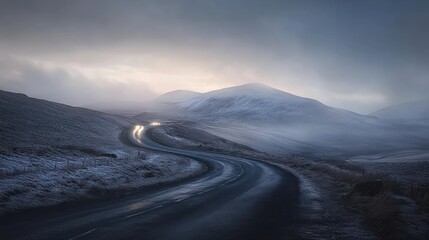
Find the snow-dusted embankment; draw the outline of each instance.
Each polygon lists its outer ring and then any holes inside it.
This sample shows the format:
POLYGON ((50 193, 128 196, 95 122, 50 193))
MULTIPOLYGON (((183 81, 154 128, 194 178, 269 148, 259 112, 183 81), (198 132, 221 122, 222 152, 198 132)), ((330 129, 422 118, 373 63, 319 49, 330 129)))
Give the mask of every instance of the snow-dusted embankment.
POLYGON ((54 170, 46 170, 31 171, 5 177, 1 179, 2 183, 0 186, 0 213, 14 210, 45 206, 53 205, 73 200, 81 199, 98 198, 113 194, 122 193, 133 190, 152 185, 174 181, 195 175, 204 171, 204 166, 198 162, 170 155, 150 155, 143 159, 134 158, 109 161, 99 159, 95 166, 91 166, 92 162, 87 162, 87 167, 82 167, 78 164, 72 167, 54 170))

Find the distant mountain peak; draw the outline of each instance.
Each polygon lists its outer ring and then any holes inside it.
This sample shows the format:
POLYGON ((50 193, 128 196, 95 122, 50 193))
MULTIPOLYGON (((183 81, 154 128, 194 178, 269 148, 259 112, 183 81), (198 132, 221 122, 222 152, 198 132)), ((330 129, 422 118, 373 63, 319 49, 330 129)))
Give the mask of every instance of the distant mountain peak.
POLYGON ((251 83, 249 83, 241 85, 230 87, 222 89, 220 89, 218 90, 233 89, 252 90, 272 90, 281 91, 277 89, 262 83, 254 82, 251 83))
POLYGON ((261 83, 249 83, 242 85, 236 86, 220 89, 205 93, 202 95, 213 97, 234 97, 246 95, 259 96, 269 96, 273 97, 278 96, 293 98, 301 98, 294 95, 280 90, 261 83))
POLYGON ((197 96, 201 94, 201 93, 193 91, 187 90, 176 90, 174 91, 168 92, 161 95, 154 99, 155 101, 160 102, 178 102, 186 100, 197 96))
POLYGON ((259 88, 274 89, 274 88, 265 84, 257 82, 253 82, 249 83, 237 86, 235 87, 251 88, 259 88))
POLYGON ((177 89, 179 90, 176 90, 164 93, 165 94, 161 94, 161 96, 164 95, 168 95, 182 93, 186 93, 199 94, 199 92, 197 92, 189 90, 177 89))

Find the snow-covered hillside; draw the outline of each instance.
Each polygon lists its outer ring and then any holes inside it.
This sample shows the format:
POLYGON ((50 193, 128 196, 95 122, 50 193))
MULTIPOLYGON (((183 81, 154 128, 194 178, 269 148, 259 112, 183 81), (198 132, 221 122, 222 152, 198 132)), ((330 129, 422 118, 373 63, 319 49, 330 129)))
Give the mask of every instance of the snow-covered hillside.
POLYGON ((385 121, 376 117, 357 114, 346 110, 330 107, 312 99, 300 97, 265 85, 253 83, 199 94, 182 94, 182 91, 166 94, 166 101, 155 100, 151 105, 153 109, 147 109, 146 114, 140 116, 151 116, 175 120, 179 119, 196 122, 203 124, 202 128, 227 139, 244 144, 263 151, 285 153, 296 153, 334 155, 349 154, 347 155, 366 154, 413 149, 428 149, 429 129, 418 125, 392 121, 385 121), (156 113, 153 116, 147 113, 156 113))

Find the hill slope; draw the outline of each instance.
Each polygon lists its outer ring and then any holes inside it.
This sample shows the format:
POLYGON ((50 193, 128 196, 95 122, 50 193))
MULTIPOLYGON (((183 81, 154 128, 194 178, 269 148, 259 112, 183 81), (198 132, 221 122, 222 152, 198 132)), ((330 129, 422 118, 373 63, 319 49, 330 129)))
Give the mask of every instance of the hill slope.
POLYGON ((81 145, 113 147, 120 144, 118 137, 123 127, 129 124, 129 120, 122 117, 102 113, 86 109, 73 107, 43 100, 31 98, 23 94, 0 91, 0 124, 1 146, 10 146, 17 147, 22 146, 45 145, 81 145))
POLYGON ((131 120, 126 118, 28 97, 22 94, 0 91, 0 182, 0 214, 15 210, 52 205, 77 199, 98 198, 112 194, 123 193, 146 186, 173 181, 194 175, 203 171, 205 166, 195 161, 169 155, 151 153, 123 144, 119 138, 123 128, 131 125, 131 120))

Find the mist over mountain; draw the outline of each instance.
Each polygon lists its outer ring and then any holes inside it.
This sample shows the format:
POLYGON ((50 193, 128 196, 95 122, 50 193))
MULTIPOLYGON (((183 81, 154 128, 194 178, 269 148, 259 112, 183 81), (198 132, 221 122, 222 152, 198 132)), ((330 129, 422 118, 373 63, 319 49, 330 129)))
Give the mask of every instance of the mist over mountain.
POLYGON ((159 102, 178 102, 187 100, 200 95, 202 94, 197 92, 186 90, 175 90, 177 91, 168 92, 161 95, 157 97, 154 101, 159 102))
POLYGON ((163 112, 184 118, 199 120, 218 122, 232 122, 237 121, 255 124, 302 124, 307 123, 330 124, 345 124, 366 122, 373 119, 367 116, 361 115, 345 110, 329 107, 315 100, 301 97, 258 83, 254 83, 222 89, 200 94, 185 92, 173 92, 162 95, 151 104, 157 108, 152 110, 163 112))
MULTIPOLYGON (((203 124, 205 130, 233 141, 244 144, 263 151, 274 151, 282 153, 296 153, 334 155, 347 155, 368 154, 409 149, 420 150, 429 149, 429 128, 425 125, 398 121, 357 114, 350 111, 327 106, 315 100, 301 97, 261 84, 248 84, 204 93, 181 90, 164 94, 149 102, 128 105, 134 111, 142 111, 133 118, 137 121, 145 121, 153 119, 168 120, 183 120, 203 124)), ((0 98, 2 104, 0 121, 2 134, 5 143, 12 145, 51 144, 77 144, 96 145, 101 141, 113 141, 104 145, 117 143, 119 133, 123 127, 129 123, 129 119, 118 116, 27 97, 25 95, 1 91, 0 98)), ((127 106, 110 104, 112 112, 123 112, 124 108, 117 110, 117 106, 127 106)), ((408 105, 400 109, 416 110, 408 105)), ((420 109, 425 109, 425 103, 422 101, 420 109)))
POLYGON ((384 120, 376 117, 358 114, 347 110, 330 107, 316 100, 298 96, 258 83, 244 85, 217 90, 205 93, 197 93, 185 91, 177 91, 164 94, 150 102, 144 112, 136 118, 141 119, 146 118, 184 120, 212 125, 208 130, 212 133, 237 142, 242 143, 263 151, 274 151, 284 153, 297 153, 330 155, 344 155, 369 154, 407 149, 429 149, 429 144, 425 144, 429 137, 429 128, 423 128, 419 125, 384 120))
POLYGON ((429 99, 424 99, 419 101, 409 102, 391 106, 384 108, 372 113, 372 115, 385 119, 402 120, 429 120, 429 99))
POLYGON ((124 101, 102 102, 82 106, 82 107, 91 109, 111 114, 116 114, 126 116, 133 116, 141 114, 143 112, 171 112, 170 108, 172 103, 183 101, 197 96, 201 94, 196 92, 185 90, 175 90, 177 91, 168 92, 157 97, 150 101, 124 101))
POLYGON ((429 0, 394 1, 296 0, 67 0, 0 0, 0 240, 45 239, 84 239, 219 240, 340 239, 429 239, 429 0))
POLYGON ((110 114, 114 114, 126 116, 132 116, 136 115, 140 113, 145 109, 147 108, 148 101, 115 101, 113 102, 100 102, 92 104, 80 106, 83 108, 85 108, 110 114))

